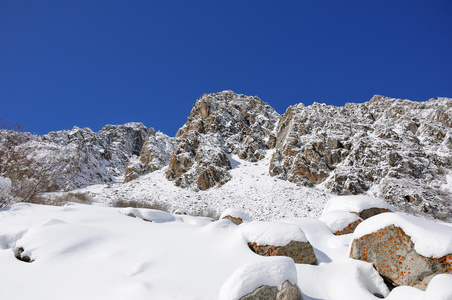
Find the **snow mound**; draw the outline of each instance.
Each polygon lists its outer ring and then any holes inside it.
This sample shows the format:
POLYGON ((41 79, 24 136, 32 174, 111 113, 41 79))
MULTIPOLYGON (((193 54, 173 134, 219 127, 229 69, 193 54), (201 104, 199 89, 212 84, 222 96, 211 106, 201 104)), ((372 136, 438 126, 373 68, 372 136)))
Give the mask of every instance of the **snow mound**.
MULTIPOLYGON (((299 278, 299 286, 303 293, 310 296, 303 299, 316 299, 339 300, 349 299, 370 300, 378 299, 374 296, 375 293, 385 297, 389 294, 389 290, 385 284, 383 279, 370 263, 359 261, 354 261, 350 259, 339 263, 329 264, 322 263, 318 266, 304 265, 296 265, 299 278)), ((400 299, 411 299, 409 298, 397 298, 400 299)))
POLYGON ((339 210, 335 210, 327 212, 319 217, 319 220, 323 222, 330 228, 332 232, 336 232, 343 229, 349 225, 350 224, 358 220, 362 220, 357 214, 345 211, 339 210))
POLYGON ((262 260, 244 265, 237 269, 226 281, 221 288, 219 295, 219 300, 237 300, 244 296, 253 292, 257 288, 264 285, 271 286, 276 286, 280 289, 283 283, 288 280, 293 284, 297 284, 297 273, 294 261, 290 258, 286 257, 269 257, 262 260))
POLYGON ((142 209, 134 208, 128 207, 130 208, 125 208, 120 210, 121 214, 127 215, 134 216, 141 219, 158 223, 171 222, 175 220, 175 218, 172 214, 164 212, 159 210, 149 209, 142 209))
POLYGON ((242 219, 243 222, 250 222, 251 220, 250 216, 246 213, 241 210, 237 209, 229 208, 229 209, 224 210, 220 217, 220 219, 225 218, 223 217, 229 216, 242 219))
POLYGON ((391 225, 402 228, 405 233, 410 236, 415 246, 415 249, 421 256, 439 258, 452 253, 452 227, 417 217, 400 214, 387 213, 378 215, 364 221, 358 225, 353 234, 353 239, 358 239, 363 236, 370 234, 391 225))
POLYGON ((362 195, 349 195, 345 196, 336 196, 331 198, 324 207, 323 214, 333 211, 339 210, 351 212, 360 212, 366 209, 373 208, 373 207, 380 208, 384 208, 394 212, 394 208, 385 202, 376 198, 368 196, 362 195))
POLYGON ((308 242, 306 236, 301 228, 295 224, 291 224, 274 221, 275 222, 269 222, 253 221, 248 223, 240 225, 240 229, 243 235, 248 242, 252 242, 258 245, 263 245, 284 246, 288 245, 291 241, 308 242))

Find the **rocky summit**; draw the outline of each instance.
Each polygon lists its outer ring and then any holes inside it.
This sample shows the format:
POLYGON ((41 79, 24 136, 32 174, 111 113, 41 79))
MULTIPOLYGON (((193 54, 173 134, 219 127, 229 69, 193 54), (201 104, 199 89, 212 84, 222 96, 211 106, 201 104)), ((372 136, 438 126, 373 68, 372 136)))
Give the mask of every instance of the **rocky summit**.
POLYGON ((262 101, 257 97, 250 97, 236 94, 231 91, 225 91, 220 93, 204 95, 196 102, 185 125, 176 134, 177 142, 166 175, 167 179, 174 181, 177 186, 188 187, 197 190, 205 190, 218 184, 222 185, 229 180, 228 170, 232 168, 227 154, 236 154, 239 158, 254 162, 264 158, 264 151, 267 147, 266 143, 279 117, 278 113, 266 103, 262 101))
POLYGON ((306 106, 300 103, 288 108, 281 116, 269 105, 257 97, 237 94, 230 90, 206 95, 196 101, 186 122, 173 138, 137 123, 115 126, 109 125, 96 134, 88 128, 58 131, 41 136, 0 129, 0 176, 11 180, 11 193, 23 200, 41 192, 68 190, 100 183, 130 182, 147 173, 158 171, 176 186, 193 191, 201 191, 216 187, 220 188, 231 179, 232 170, 236 164, 233 157, 250 162, 261 162, 266 155, 271 155, 266 173, 278 180, 284 180, 332 194, 366 194, 383 199, 398 209, 447 220, 452 220, 452 200, 450 187, 452 179, 452 99, 442 98, 419 102, 376 96, 364 103, 347 103, 343 108, 316 103, 306 106))

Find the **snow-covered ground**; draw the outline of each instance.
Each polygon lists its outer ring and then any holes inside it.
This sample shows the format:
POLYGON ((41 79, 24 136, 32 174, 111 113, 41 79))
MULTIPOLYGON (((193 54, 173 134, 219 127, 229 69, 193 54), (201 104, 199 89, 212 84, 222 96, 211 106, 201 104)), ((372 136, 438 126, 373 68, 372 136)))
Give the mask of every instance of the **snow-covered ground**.
POLYGON ((108 185, 97 185, 78 190, 78 192, 86 192, 98 203, 108 205, 117 200, 129 200, 164 203, 170 206, 170 212, 179 209, 185 209, 193 214, 210 209, 215 211, 219 214, 226 209, 233 208, 242 210, 249 214, 253 220, 275 220, 287 217, 316 217, 320 215, 330 195, 326 193, 272 177, 268 173, 268 167, 273 151, 268 150, 265 158, 255 163, 242 160, 235 155, 229 157, 233 168, 229 171, 232 179, 221 187, 217 187, 204 191, 195 192, 189 189, 181 189, 165 178, 166 168, 156 171, 125 184, 119 183, 108 185))
POLYGON ((305 300, 331 299, 363 300, 378 299, 373 293, 380 294, 391 300, 429 300, 452 299, 452 275, 439 275, 434 278, 425 292, 409 287, 397 287, 390 293, 379 275, 370 264, 348 258, 352 235, 334 236, 325 224, 314 218, 287 218, 279 221, 298 225, 313 246, 319 265, 294 264, 292 260, 284 257, 263 257, 255 254, 249 248, 242 230, 227 219, 217 221, 207 218, 171 214, 148 209, 116 208, 69 203, 61 207, 26 204, 18 204, 0 211, 0 299, 111 299, 237 299, 237 295, 247 293, 263 283, 280 285, 286 279, 298 285, 305 300), (14 250, 23 248, 22 257, 30 256, 30 263, 16 259, 14 250))

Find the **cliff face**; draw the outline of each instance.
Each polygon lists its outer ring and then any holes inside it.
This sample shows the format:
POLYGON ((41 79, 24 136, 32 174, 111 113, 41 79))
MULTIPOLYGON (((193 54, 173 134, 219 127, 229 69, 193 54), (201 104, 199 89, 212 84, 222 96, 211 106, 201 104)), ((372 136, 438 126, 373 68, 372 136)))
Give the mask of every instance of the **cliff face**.
POLYGON ((301 104, 290 107, 278 122, 276 137, 275 152, 272 158, 269 171, 272 176, 310 186, 314 186, 337 194, 353 194, 368 193, 383 199, 394 205, 407 208, 416 207, 426 212, 443 216, 452 213, 450 206, 451 194, 442 188, 446 180, 446 175, 452 172, 452 99, 442 98, 425 102, 418 102, 375 96, 368 102, 360 104, 347 104, 343 107, 335 107, 316 103, 307 107, 301 104))
POLYGON ((205 95, 196 102, 185 125, 180 129, 176 135, 177 142, 166 175, 167 179, 174 181, 177 186, 189 187, 195 190, 204 190, 219 184, 223 184, 229 180, 228 171, 231 167, 227 154, 236 154, 242 159, 250 161, 257 161, 263 158, 267 141, 279 116, 274 109, 256 97, 250 97, 236 94, 230 90, 218 93, 205 95))

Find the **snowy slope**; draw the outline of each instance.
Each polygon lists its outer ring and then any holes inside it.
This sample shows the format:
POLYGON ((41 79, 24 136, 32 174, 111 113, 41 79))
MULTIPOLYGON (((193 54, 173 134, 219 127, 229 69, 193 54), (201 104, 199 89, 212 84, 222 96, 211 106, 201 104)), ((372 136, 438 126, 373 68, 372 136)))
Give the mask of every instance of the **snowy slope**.
MULTIPOLYGON (((87 192, 96 202, 108 205, 117 200, 131 200, 164 203, 170 206, 170 212, 179 209, 185 209, 194 214, 211 209, 216 211, 218 215, 227 208, 236 208, 245 211, 255 220, 273 220, 285 217, 296 217, 307 216, 316 217, 320 215, 326 202, 329 198, 329 194, 269 176, 267 170, 268 162, 272 155, 273 150, 267 150, 265 158, 257 162, 251 162, 239 159, 236 155, 229 156, 233 167, 229 172, 231 180, 222 186, 203 191, 196 192, 190 189, 181 189, 164 178, 165 168, 143 176, 126 184, 97 185, 88 187, 77 191, 82 193, 87 192)), ((52 194, 53 198, 60 194, 52 194)))

